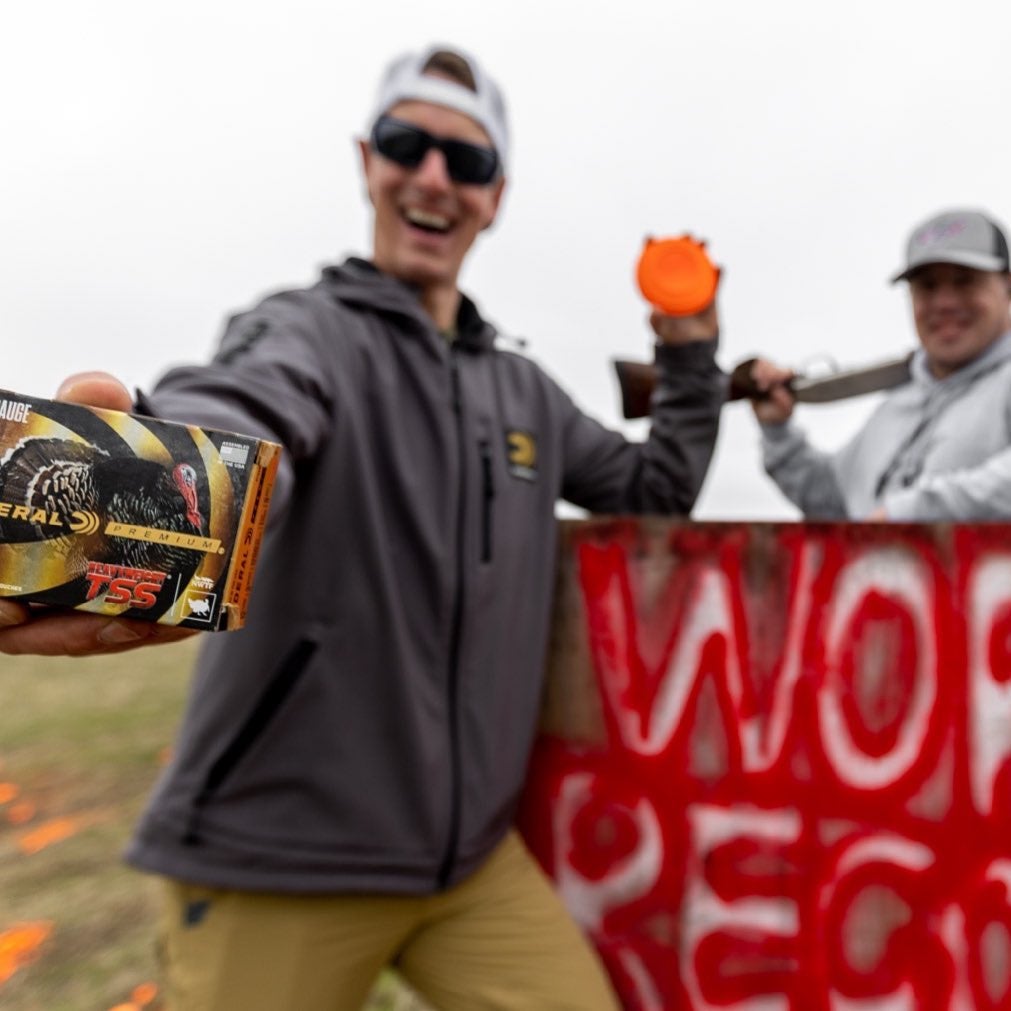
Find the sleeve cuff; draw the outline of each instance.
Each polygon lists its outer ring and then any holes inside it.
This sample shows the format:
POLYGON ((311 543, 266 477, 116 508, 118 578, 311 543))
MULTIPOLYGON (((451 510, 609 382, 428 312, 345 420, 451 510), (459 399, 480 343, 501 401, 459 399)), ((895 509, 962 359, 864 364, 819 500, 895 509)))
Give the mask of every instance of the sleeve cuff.
POLYGON ((702 370, 711 369, 715 363, 716 339, 710 339, 680 344, 671 344, 657 343, 654 348, 655 363, 662 371, 679 371, 686 368, 702 370))

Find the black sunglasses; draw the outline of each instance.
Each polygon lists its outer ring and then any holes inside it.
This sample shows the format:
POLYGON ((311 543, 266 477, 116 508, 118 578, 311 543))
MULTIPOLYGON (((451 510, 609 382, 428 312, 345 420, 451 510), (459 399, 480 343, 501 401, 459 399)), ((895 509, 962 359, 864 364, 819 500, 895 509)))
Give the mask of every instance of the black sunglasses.
POLYGON ((492 148, 453 139, 437 137, 410 123, 383 115, 375 123, 371 131, 370 146, 382 156, 406 168, 416 168, 433 146, 443 154, 449 176, 456 183, 483 185, 493 182, 499 173, 500 163, 496 151, 492 148))

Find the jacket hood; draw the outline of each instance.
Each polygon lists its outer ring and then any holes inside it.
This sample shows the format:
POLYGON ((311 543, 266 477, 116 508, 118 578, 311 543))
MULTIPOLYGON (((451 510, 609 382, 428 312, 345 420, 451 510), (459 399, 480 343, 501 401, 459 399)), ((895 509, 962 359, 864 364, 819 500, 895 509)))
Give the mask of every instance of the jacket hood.
MULTIPOLYGON (((322 272, 323 280, 336 297, 347 304, 405 316, 420 322, 428 329, 433 329, 433 322, 421 305, 417 287, 383 272, 367 259, 349 256, 342 264, 325 267, 322 272)), ((473 351, 491 350, 497 335, 496 328, 482 317, 476 305, 468 296, 462 294, 457 319, 457 337, 461 347, 473 351)))

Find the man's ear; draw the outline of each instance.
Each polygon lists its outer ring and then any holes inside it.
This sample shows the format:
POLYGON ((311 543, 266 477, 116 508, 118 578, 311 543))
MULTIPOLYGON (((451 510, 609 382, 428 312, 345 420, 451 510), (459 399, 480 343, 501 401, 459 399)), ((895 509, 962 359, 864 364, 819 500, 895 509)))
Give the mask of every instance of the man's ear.
POLYGON ((498 214, 506 183, 504 175, 493 184, 492 205, 486 220, 482 226, 482 230, 490 228, 496 219, 498 214))
POLYGON ((373 152, 367 140, 358 137, 355 142, 357 146, 361 163, 362 178, 363 186, 366 198, 369 202, 373 202, 369 184, 371 160, 373 156, 373 152))

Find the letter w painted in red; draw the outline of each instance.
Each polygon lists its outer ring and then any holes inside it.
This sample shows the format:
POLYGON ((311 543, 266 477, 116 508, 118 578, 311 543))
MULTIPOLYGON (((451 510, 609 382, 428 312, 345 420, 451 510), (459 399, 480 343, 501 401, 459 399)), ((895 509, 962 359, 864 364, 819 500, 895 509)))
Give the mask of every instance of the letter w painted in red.
POLYGON ((642 755, 660 755, 675 745, 681 751, 693 720, 689 718, 706 674, 712 677, 720 706, 729 767, 735 771, 758 772, 769 769, 782 756, 793 709, 793 696, 801 671, 801 653, 810 617, 811 587, 822 556, 818 543, 805 539, 797 547, 789 586, 785 642, 774 664, 772 690, 760 705, 748 674, 748 631, 739 593, 734 591, 740 584, 739 557, 707 552, 704 543, 698 553, 670 570, 662 586, 645 589, 654 576, 638 570, 626 547, 612 541, 606 543, 582 542, 578 547, 579 572, 587 615, 591 652, 607 711, 608 726, 613 739, 629 750, 642 755))

